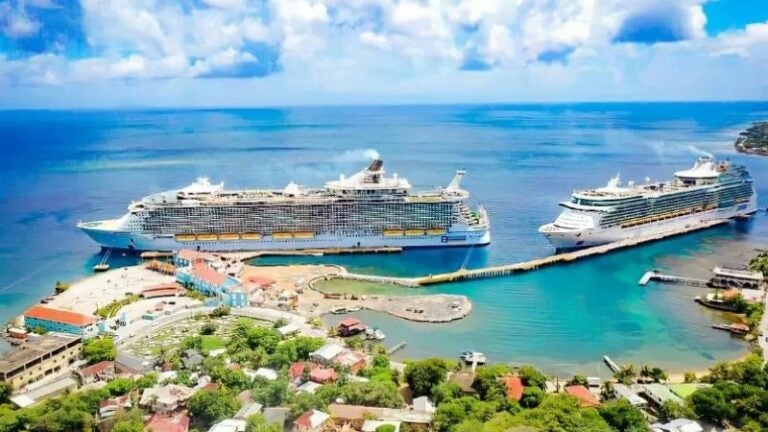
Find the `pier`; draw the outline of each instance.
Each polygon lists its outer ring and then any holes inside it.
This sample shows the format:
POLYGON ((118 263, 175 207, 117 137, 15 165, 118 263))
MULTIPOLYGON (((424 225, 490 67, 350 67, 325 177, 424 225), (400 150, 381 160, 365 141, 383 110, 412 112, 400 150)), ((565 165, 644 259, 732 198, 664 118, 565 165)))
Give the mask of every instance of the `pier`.
POLYGON ((400 253, 403 249, 400 247, 388 247, 362 248, 337 248, 315 249, 268 250, 231 252, 212 252, 213 254, 238 261, 246 261, 255 258, 273 256, 312 256, 335 255, 358 254, 371 254, 369 253, 383 254, 400 253))
POLYGON ((638 283, 641 286, 646 286, 651 281, 664 282, 668 283, 681 284, 700 287, 709 287, 709 281, 707 280, 677 276, 673 275, 663 274, 657 271, 648 271, 643 276, 638 283))
POLYGON ((556 254, 551 256, 518 263, 469 270, 465 269, 447 273, 430 275, 413 279, 420 285, 427 285, 476 279, 507 276, 512 274, 533 271, 543 267, 571 262, 581 259, 599 255, 626 248, 708 228, 727 223, 729 220, 712 220, 652 235, 626 239, 615 242, 566 253, 556 254))

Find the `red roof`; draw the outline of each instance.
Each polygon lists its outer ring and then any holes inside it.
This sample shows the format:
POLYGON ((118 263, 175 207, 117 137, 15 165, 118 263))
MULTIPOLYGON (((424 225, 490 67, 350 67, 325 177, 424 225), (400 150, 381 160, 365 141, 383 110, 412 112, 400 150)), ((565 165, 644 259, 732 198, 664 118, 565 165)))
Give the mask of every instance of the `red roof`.
POLYGON ((131 394, 127 394, 122 396, 103 400, 100 403, 100 408, 111 407, 109 406, 119 407, 123 407, 127 406, 130 401, 131 394))
POLYGON ((25 318, 31 318, 68 324, 80 327, 87 326, 95 322, 95 317, 66 310, 53 308, 40 305, 36 305, 29 309, 24 314, 25 318))
POLYGON ((582 407, 596 407, 600 405, 599 401, 587 388, 582 385, 574 385, 565 387, 565 392, 579 399, 582 407))
POLYGON ((208 266, 203 262, 199 261, 193 262, 192 271, 193 275, 199 279, 216 286, 220 286, 228 279, 227 275, 220 273, 208 266))
POLYGON ((197 259, 214 260, 215 258, 213 255, 188 249, 183 249, 177 253, 177 258, 189 261, 193 261, 197 259))
POLYGON ((350 327, 357 326, 362 324, 358 319, 350 317, 345 319, 338 324, 341 326, 346 327, 350 327))
POLYGON ((520 377, 516 376, 510 376, 505 379, 505 383, 506 385, 508 398, 518 401, 523 397, 524 386, 520 377))
POLYGON ((103 361, 93 365, 82 368, 77 372, 82 376, 90 376, 102 373, 110 369, 114 371, 115 365, 113 361, 103 361))
POLYGON ((188 432, 189 428, 189 418, 185 413, 181 413, 171 417, 158 414, 154 414, 149 420, 146 425, 146 428, 155 432, 188 432))
POLYGON ((295 380, 303 375, 304 371, 307 366, 309 367, 310 373, 316 369, 320 367, 318 364, 306 362, 296 362, 291 365, 289 371, 291 378, 295 380))
POLYGON ((337 379, 337 375, 335 370, 331 368, 316 368, 310 372, 310 380, 319 383, 327 383, 335 381, 337 379))

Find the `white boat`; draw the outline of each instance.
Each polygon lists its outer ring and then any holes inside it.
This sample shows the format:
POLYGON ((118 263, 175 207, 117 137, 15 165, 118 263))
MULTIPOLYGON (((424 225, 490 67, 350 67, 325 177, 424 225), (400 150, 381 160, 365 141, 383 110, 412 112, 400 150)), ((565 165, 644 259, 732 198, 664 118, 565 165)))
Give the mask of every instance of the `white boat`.
POLYGON ((468 350, 461 353, 460 357, 463 361, 469 364, 484 364, 488 361, 486 355, 480 352, 468 350))
POLYGON ((368 167, 353 175, 326 182, 323 187, 303 187, 292 182, 282 189, 227 190, 222 183, 215 184, 205 177, 186 187, 150 195, 130 204, 126 214, 117 219, 78 223, 78 227, 97 243, 108 248, 138 250, 169 250, 192 249, 211 251, 263 250, 308 250, 346 248, 392 248, 470 246, 490 244, 490 224, 486 211, 481 207, 471 209, 466 202, 471 195, 460 184, 465 172, 460 170, 447 186, 430 190, 414 189, 408 180, 395 174, 387 177, 381 160, 376 159, 368 167), (412 235, 389 235, 394 230, 412 235))
POLYGON ((372 340, 376 340, 380 341, 385 339, 387 337, 386 336, 383 332, 383 331, 378 328, 372 328, 368 327, 367 329, 366 327, 365 333, 366 339, 372 340))
POLYGON ((539 230, 557 250, 567 250, 595 246, 631 238, 648 236, 714 220, 737 219, 750 216, 757 211, 757 200, 752 178, 744 166, 733 165, 729 162, 716 162, 710 157, 700 157, 691 169, 675 172, 673 180, 665 182, 653 182, 648 179, 642 184, 636 185, 633 181, 623 186, 618 176, 610 180, 605 187, 575 191, 569 201, 559 203, 564 209, 554 222, 541 226, 539 230))

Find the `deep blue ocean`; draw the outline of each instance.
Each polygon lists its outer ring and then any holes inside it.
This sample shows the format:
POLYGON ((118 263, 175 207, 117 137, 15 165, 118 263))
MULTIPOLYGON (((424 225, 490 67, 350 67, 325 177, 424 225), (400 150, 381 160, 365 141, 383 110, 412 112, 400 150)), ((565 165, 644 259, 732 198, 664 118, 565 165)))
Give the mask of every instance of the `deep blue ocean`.
MULTIPOLYGON (((203 174, 230 187, 283 187, 290 181, 313 186, 363 168, 375 150, 384 159, 386 171, 406 177, 415 185, 447 185, 457 169, 467 169, 464 187, 472 193, 471 202, 484 204, 491 217, 493 244, 470 252, 468 267, 519 261, 552 253, 550 246, 535 230, 559 214, 558 201, 567 199, 574 188, 602 185, 619 172, 623 180, 668 179, 675 170, 689 167, 702 151, 747 165, 754 176, 763 206, 768 202, 768 159, 736 154, 731 145, 737 135, 751 121, 768 118, 768 103, 666 103, 662 104, 594 104, 296 108, 240 110, 64 111, 0 111, 0 321, 12 318, 50 292, 56 280, 73 280, 87 275, 100 257, 100 249, 74 227, 78 221, 122 216, 129 202, 149 193, 184 186, 203 174)), ((454 355, 462 349, 482 350, 494 361, 518 363, 533 362, 553 372, 566 371, 597 372, 604 353, 620 362, 651 363, 682 371, 706 366, 717 360, 742 356, 746 345, 709 326, 722 318, 699 308, 691 300, 701 289, 664 285, 637 286, 637 281, 646 270, 659 267, 684 275, 703 276, 716 264, 744 261, 758 248, 768 248, 768 218, 763 211, 753 220, 519 276, 432 287, 423 292, 466 293, 474 303, 474 312, 464 321, 440 325, 409 323, 371 312, 359 315, 369 324, 381 326, 388 335, 387 344, 409 343, 400 356, 454 355)), ((356 271, 409 276, 457 269, 468 258, 466 249, 439 250, 431 249, 388 255, 311 258, 312 261, 340 263, 356 271)), ((130 257, 115 256, 112 265, 133 262, 130 257)))

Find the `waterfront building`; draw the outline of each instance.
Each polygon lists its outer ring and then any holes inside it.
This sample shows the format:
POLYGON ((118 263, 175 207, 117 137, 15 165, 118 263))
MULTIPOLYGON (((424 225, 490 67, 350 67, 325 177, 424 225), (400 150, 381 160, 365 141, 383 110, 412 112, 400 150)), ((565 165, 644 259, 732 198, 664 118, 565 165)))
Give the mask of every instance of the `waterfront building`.
POLYGON ((631 238, 647 236, 680 229, 703 222, 745 217, 757 212, 757 196, 752 179, 745 167, 725 162, 716 163, 711 157, 702 157, 697 160, 693 168, 676 172, 672 181, 664 182, 652 182, 648 180, 639 186, 632 182, 622 187, 618 176, 610 180, 605 187, 577 191, 573 193, 571 199, 560 203, 564 210, 553 223, 544 225, 538 229, 558 250, 565 250, 599 245, 631 238))
POLYGON ((347 337, 356 335, 365 331, 366 327, 362 322, 357 319, 352 317, 348 317, 341 321, 338 326, 338 331, 339 335, 343 337, 347 337))
POLYGON ((70 366, 78 359, 81 349, 81 338, 77 336, 58 334, 52 334, 33 338, 21 346, 3 354, 0 358, 0 380, 10 383, 16 391, 21 391, 31 384, 43 379, 70 374, 70 366))
POLYGON ((329 343, 309 354, 312 360, 326 365, 330 365, 335 357, 342 353, 346 349, 342 346, 334 343, 329 343))
POLYGON ((765 277, 760 271, 754 271, 744 268, 718 266, 713 269, 713 276, 710 280, 711 286, 721 288, 743 288, 756 290, 761 288, 765 277))
POLYGON ((683 399, 682 399, 669 390, 669 386, 657 383, 652 383, 650 384, 641 384, 640 386, 642 390, 641 393, 657 406, 662 406, 665 402, 670 401, 680 404, 684 403, 683 399))
POLYGON ((668 387, 671 392, 676 395, 682 399, 686 399, 696 391, 702 388, 706 388, 711 386, 711 384, 705 383, 679 383, 677 384, 668 384, 668 387))
POLYGON ((246 292, 241 285, 240 280, 236 277, 223 272, 227 270, 220 261, 210 261, 200 258, 196 258, 186 266, 176 268, 176 280, 183 285, 195 290, 207 296, 215 297, 220 300, 222 304, 235 308, 245 307, 250 305, 249 297, 250 293, 246 292))
POLYGON ((309 410, 301 415, 293 422, 295 430, 299 432, 316 432, 321 430, 326 424, 330 422, 330 416, 323 412, 316 410, 309 410))
POLYGON ((147 196, 129 205, 127 213, 118 219, 79 223, 78 227, 102 247, 141 250, 167 250, 194 249, 199 251, 351 248, 476 246, 490 243, 489 219, 483 207, 472 209, 465 204, 470 194, 459 185, 466 172, 459 171, 448 186, 430 190, 414 189, 408 180, 396 175, 387 177, 381 160, 375 160, 365 169, 349 177, 341 176, 319 188, 301 187, 292 182, 280 190, 225 190, 223 184, 213 184, 205 177, 187 187, 147 196))
POLYGON ((99 332, 96 317, 89 315, 82 314, 77 312, 40 305, 36 305, 24 312, 24 321, 26 329, 42 328, 48 332, 67 333, 81 336, 85 338, 96 336, 99 332))
POLYGON ((620 383, 616 383, 612 385, 616 394, 620 398, 626 399, 631 405, 641 408, 647 406, 647 401, 641 397, 627 386, 620 383))
POLYGON ((570 395, 576 397, 580 402, 582 408, 591 408, 595 407, 600 406, 599 400, 590 392, 588 388, 582 385, 572 385, 565 387, 565 392, 570 395))

